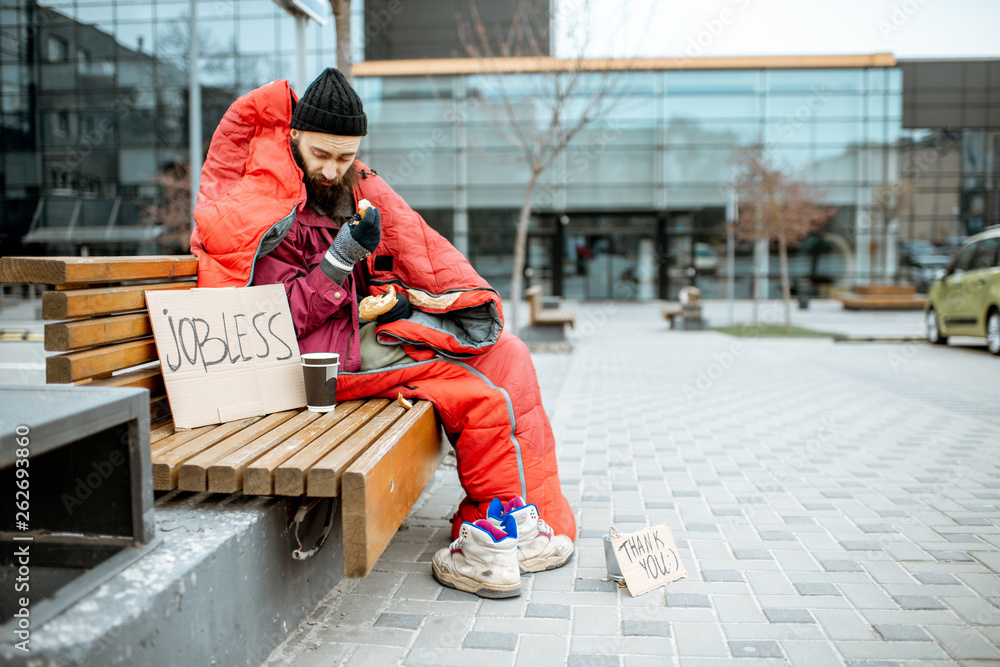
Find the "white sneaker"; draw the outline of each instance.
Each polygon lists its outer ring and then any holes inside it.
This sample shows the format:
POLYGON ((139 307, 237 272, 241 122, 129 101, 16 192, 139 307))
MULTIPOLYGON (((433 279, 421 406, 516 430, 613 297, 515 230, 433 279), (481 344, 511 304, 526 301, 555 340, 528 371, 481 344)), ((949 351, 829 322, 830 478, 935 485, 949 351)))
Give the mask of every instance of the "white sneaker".
POLYGON ((567 563, 574 553, 574 547, 571 539, 564 535, 555 535, 553 530, 539 516, 537 506, 533 504, 525 504, 520 496, 515 496, 505 506, 498 498, 492 499, 487 512, 487 518, 493 525, 498 526, 512 516, 517 523, 517 533, 518 561, 521 572, 536 572, 555 569, 567 563))
POLYGON ((517 557, 517 525, 514 518, 508 518, 496 526, 482 518, 473 523, 466 522, 461 525, 459 537, 449 546, 439 550, 433 557, 432 568, 435 578, 443 585, 488 598, 501 598, 514 597, 520 595, 520 574, 517 557))

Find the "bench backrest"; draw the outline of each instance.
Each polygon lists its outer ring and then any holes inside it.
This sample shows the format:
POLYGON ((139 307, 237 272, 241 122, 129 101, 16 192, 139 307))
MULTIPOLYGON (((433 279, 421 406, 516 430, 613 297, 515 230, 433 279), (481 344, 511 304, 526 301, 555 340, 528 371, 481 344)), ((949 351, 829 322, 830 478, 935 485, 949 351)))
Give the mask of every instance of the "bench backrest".
POLYGON ((154 423, 165 420, 170 413, 144 298, 145 290, 191 289, 196 286, 197 260, 192 256, 145 256, 137 257, 0 257, 0 283, 53 285, 54 289, 42 295, 42 317, 47 320, 61 320, 45 325, 44 346, 46 351, 64 352, 46 358, 46 382, 86 384, 93 386, 142 387, 149 389, 151 397, 151 413, 154 423))
POLYGON ((534 320, 543 307, 543 288, 539 285, 528 288, 525 292, 525 297, 529 304, 531 320, 534 320))

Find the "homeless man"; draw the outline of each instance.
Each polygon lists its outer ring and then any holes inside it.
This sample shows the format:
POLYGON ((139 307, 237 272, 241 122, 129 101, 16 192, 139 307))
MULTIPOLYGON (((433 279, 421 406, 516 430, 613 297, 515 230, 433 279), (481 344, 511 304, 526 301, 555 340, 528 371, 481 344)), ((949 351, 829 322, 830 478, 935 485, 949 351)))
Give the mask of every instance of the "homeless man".
POLYGON ((458 474, 466 495, 452 521, 453 546, 434 557, 434 574, 446 585, 488 596, 516 595, 517 572, 559 568, 572 556, 576 527, 573 513, 560 487, 553 432, 543 407, 534 366, 522 341, 504 331, 500 296, 450 243, 432 229, 380 177, 355 158, 368 125, 360 98, 338 69, 325 70, 298 100, 287 81, 279 80, 247 93, 231 105, 213 136, 201 177, 191 248, 199 260, 198 287, 285 284, 301 352, 336 351, 341 358, 337 400, 402 396, 433 401, 456 452, 458 474), (396 307, 370 324, 359 319, 359 298, 386 293, 391 284, 400 295, 396 307), (507 573, 499 579, 475 566, 476 557, 507 573), (363 198, 372 204, 357 224, 348 224, 363 198))

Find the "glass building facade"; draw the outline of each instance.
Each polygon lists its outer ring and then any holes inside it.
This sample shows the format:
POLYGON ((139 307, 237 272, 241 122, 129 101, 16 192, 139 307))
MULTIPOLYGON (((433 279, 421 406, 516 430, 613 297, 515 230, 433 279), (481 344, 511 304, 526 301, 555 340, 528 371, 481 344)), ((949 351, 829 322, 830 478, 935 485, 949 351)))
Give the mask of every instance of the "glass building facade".
MULTIPOLYGON (((543 281, 551 292, 573 298, 670 298, 692 277, 708 296, 722 295, 725 267, 725 204, 741 147, 764 145, 774 161, 812 185, 837 212, 824 231, 793 258, 793 272, 829 285, 860 277, 867 280, 867 254, 857 252, 859 229, 864 235, 873 191, 898 179, 901 126, 901 76, 895 66, 820 69, 656 70, 619 72, 610 112, 584 129, 543 175, 533 198, 534 213, 529 240, 531 279, 543 281)), ((513 224, 531 174, 495 122, 496 101, 485 91, 496 90, 496 83, 481 75, 366 76, 367 68, 360 63, 354 72, 372 124, 364 158, 415 207, 461 246, 467 233, 467 253, 480 271, 502 289, 510 270, 513 224)), ((536 74, 503 74, 510 105, 529 112, 536 74)), ((736 265, 737 294, 749 295, 751 268, 750 248, 739 245, 736 265)), ((604 73, 594 72, 579 87, 578 107, 583 107, 604 73)))
MULTIPOLYGON (((961 154, 979 146, 996 160, 996 132, 935 147, 943 135, 903 125, 903 70, 888 56, 823 63, 801 58, 721 65, 695 59, 645 61, 639 69, 612 73, 619 82, 609 112, 580 132, 543 175, 534 193, 528 252, 529 282, 542 282, 547 292, 573 298, 675 298, 678 288, 693 281, 707 297, 724 295, 726 274, 725 203, 741 147, 765 146, 774 161, 810 184, 837 212, 826 226, 791 254, 792 275, 811 277, 816 290, 894 275, 896 239, 925 236, 924 226, 876 221, 870 212, 876 193, 913 173, 946 189, 951 182, 914 163, 929 147, 944 156, 934 168, 963 174, 961 154)), ((0 254, 123 254, 185 251, 187 195, 183 187, 188 156, 190 1, 0 0, 0 130, 0 254)), ((365 104, 370 126, 359 157, 381 175, 430 223, 466 253, 480 272, 504 294, 508 288, 515 223, 531 175, 520 153, 494 124, 498 75, 519 118, 542 117, 533 96, 542 74, 511 73, 487 76, 469 72, 467 59, 439 60, 432 76, 412 69, 413 63, 362 62, 366 43, 383 34, 378 12, 355 0, 352 10, 356 86, 365 104)), ((269 0, 197 2, 203 150, 233 99, 273 79, 294 77, 295 20, 269 0)), ((311 23, 307 32, 307 79, 337 62, 332 16, 325 28, 311 23)), ((736 296, 750 294, 753 254, 749 243, 736 243, 736 296)), ((579 112, 605 73, 588 73, 567 106, 570 117, 579 112)), ((771 257, 765 294, 777 294, 777 262, 771 257)), ((959 176, 950 191, 960 199, 959 176)), ((922 194, 912 206, 929 206, 922 194)))

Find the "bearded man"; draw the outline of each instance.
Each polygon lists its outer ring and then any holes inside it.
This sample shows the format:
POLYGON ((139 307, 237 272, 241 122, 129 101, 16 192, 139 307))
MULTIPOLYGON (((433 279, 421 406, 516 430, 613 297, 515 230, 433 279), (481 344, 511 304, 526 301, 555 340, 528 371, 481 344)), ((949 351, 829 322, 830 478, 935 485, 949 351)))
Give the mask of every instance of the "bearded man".
POLYGON ((561 566, 572 556, 576 527, 573 513, 560 488, 552 429, 543 408, 534 367, 522 341, 504 331, 500 296, 451 244, 432 229, 385 182, 356 158, 368 124, 360 98, 338 69, 326 69, 298 100, 287 81, 279 80, 247 93, 232 105, 216 130, 203 169, 190 249, 199 259, 198 287, 284 284, 301 352, 338 352, 341 360, 337 400, 376 396, 432 400, 456 452, 459 478, 467 495, 453 518, 451 545, 434 556, 433 573, 445 585, 490 597, 517 596, 521 571, 538 571, 561 566), (400 295, 398 305, 372 324, 361 321, 358 299, 386 292, 391 284, 400 295), (372 204, 357 224, 348 224, 363 198, 372 204))

